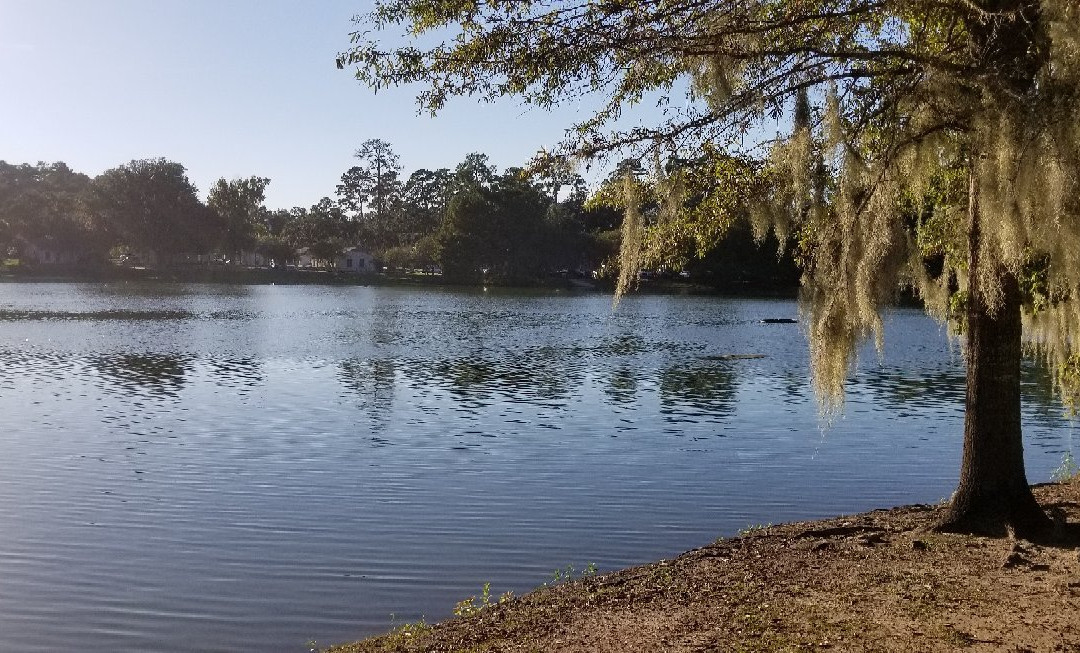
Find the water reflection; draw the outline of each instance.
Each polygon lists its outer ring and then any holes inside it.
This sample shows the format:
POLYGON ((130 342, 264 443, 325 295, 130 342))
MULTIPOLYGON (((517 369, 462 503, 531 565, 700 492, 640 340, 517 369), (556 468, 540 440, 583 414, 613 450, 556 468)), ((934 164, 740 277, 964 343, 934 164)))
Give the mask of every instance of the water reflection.
POLYGON ((194 316, 191 312, 179 310, 148 310, 110 309, 83 311, 25 310, 6 310, 0 310, 0 321, 58 321, 89 320, 100 321, 104 320, 127 321, 162 321, 186 319, 194 316))
POLYGON ((147 354, 123 354, 93 357, 89 361, 91 367, 126 391, 139 391, 170 396, 177 396, 185 385, 185 375, 191 371, 193 356, 183 355, 145 353, 147 354))
MULTIPOLYGON (((392 360, 381 359, 369 360, 353 358, 340 362, 338 376, 341 383, 357 396, 360 409, 366 413, 371 423, 372 430, 377 433, 382 432, 387 427, 394 404, 397 364, 392 360)), ((380 439, 381 444, 386 441, 380 439)))
POLYGON ((878 368, 861 372, 851 385, 869 390, 875 399, 891 410, 915 411, 919 409, 947 405, 963 406, 965 394, 965 378, 963 369, 924 370, 915 375, 913 371, 890 367, 878 368))
POLYGON ((217 385, 243 393, 249 392, 264 380, 263 361, 249 357, 227 358, 211 357, 207 362, 211 377, 217 385))
POLYGON ((685 365, 679 364, 660 371, 660 389, 661 412, 668 422, 691 421, 721 421, 733 412, 736 395, 736 374, 731 363, 718 361, 685 365))
POLYGON ((608 377, 604 389, 605 394, 612 404, 619 405, 623 404, 628 405, 636 401, 640 383, 639 375, 626 365, 613 367, 608 377))
POLYGON ((447 389, 455 396, 485 405, 491 400, 508 400, 514 402, 561 404, 570 396, 572 387, 580 382, 581 374, 578 366, 554 349, 541 348, 523 352, 520 356, 504 359, 475 356, 433 361, 410 361, 407 372, 412 382, 419 387, 428 384, 447 389))

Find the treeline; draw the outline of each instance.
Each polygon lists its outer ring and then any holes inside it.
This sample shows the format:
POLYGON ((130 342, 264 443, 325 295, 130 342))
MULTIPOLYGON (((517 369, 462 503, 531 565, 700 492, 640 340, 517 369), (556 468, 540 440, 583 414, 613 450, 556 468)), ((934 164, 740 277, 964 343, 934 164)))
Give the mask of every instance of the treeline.
MULTIPOLYGON (((441 271, 445 280, 459 282, 532 283, 555 274, 590 275, 597 269, 608 275, 615 273, 623 210, 603 202, 591 201, 584 179, 566 168, 528 176, 520 167, 498 171, 482 153, 469 154, 455 168, 419 169, 404 177, 398 157, 384 140, 366 141, 356 152, 357 164, 343 173, 334 193, 307 208, 269 209, 264 205, 268 178, 218 179, 202 201, 181 164, 163 159, 135 160, 91 178, 61 163, 11 164, 0 161, 0 253, 9 260, 87 265, 109 261, 158 266, 211 261, 227 264, 290 265, 305 257, 306 264, 329 267, 344 250, 358 246, 392 269, 441 271)), ((696 277, 723 285, 757 277, 776 278, 779 269, 774 257, 761 256, 747 234, 735 234, 725 246, 688 265, 696 277)), ((792 267, 779 272, 789 282, 795 279, 792 267)))

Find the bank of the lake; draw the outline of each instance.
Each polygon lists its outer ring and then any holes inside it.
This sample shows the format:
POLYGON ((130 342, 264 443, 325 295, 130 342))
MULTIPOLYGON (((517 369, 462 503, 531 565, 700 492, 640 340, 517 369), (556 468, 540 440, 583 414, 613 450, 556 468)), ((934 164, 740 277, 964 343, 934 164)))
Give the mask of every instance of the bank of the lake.
MULTIPOLYGON (((406 271, 374 272, 360 274, 337 270, 288 267, 180 266, 165 268, 132 267, 104 264, 95 266, 0 267, 0 282, 89 283, 120 282, 248 285, 308 285, 443 288, 481 288, 490 287, 614 293, 614 279, 596 279, 566 274, 553 274, 543 278, 510 282, 497 280, 479 281, 449 279, 439 274, 406 271)), ((646 293, 708 295, 748 297, 795 298, 799 288, 786 280, 742 280, 730 278, 705 282, 674 277, 650 277, 642 279, 636 291, 646 293)))
POLYGON ((330 649, 335 653, 439 651, 818 651, 1079 651, 1080 643, 1080 479, 1034 488, 1041 504, 1066 523, 1052 542, 1040 543, 926 532, 943 507, 926 505, 908 506, 825 520, 759 527, 667 560, 541 588, 521 597, 507 600, 472 598, 459 606, 460 617, 432 625, 419 622, 399 625, 386 635, 330 649))

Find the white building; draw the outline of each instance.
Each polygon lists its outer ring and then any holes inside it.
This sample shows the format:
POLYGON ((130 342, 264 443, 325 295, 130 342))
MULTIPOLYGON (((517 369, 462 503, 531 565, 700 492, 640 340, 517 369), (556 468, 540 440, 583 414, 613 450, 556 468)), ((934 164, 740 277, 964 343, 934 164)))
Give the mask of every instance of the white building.
POLYGON ((375 260, 370 253, 357 247, 352 247, 341 253, 335 260, 334 268, 339 271, 355 273, 371 273, 376 272, 376 265, 375 260))

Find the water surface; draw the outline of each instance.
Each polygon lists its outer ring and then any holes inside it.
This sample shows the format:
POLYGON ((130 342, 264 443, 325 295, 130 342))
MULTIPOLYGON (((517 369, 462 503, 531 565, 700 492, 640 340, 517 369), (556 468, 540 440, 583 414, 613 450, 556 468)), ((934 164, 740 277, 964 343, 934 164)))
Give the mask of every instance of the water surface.
MULTIPOLYGON (((603 570, 670 556, 752 524, 817 517, 944 498, 956 484, 962 422, 963 364, 941 328, 915 310, 890 314, 884 355, 863 352, 842 419, 824 430, 808 380, 806 344, 798 325, 762 324, 761 318, 796 318, 794 302, 662 296, 630 297, 613 313, 609 296, 371 288, 122 284, 0 284, 0 650, 25 651, 302 651, 310 639, 323 645, 385 630, 394 621, 446 618, 455 603, 491 581, 493 592, 523 592, 546 581, 555 569, 596 563, 603 570)), ((1050 397, 1038 368, 1025 369, 1026 450, 1030 480, 1046 481, 1065 450, 1075 451, 1073 428, 1050 397)))

